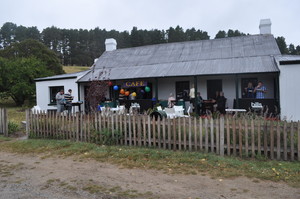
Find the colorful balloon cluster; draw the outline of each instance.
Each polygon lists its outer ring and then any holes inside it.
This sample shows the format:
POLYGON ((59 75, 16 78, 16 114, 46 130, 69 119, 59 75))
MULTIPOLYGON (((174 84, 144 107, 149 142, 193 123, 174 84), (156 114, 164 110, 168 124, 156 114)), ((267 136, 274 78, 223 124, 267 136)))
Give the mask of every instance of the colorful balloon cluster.
MULTIPOLYGON (((117 91, 119 90, 119 86, 117 85, 114 86, 113 85, 113 84, 110 80, 108 83, 108 87, 109 86, 113 86, 113 88, 113 90, 117 91)), ((125 89, 120 89, 120 94, 122 94, 126 96, 129 96, 130 94, 130 92, 128 91, 123 90, 125 89)), ((151 91, 150 87, 146 86, 144 90, 143 89, 139 91, 142 93, 149 92, 151 91)), ((136 92, 134 92, 133 91, 132 96, 136 97, 134 96, 137 96, 136 92)))

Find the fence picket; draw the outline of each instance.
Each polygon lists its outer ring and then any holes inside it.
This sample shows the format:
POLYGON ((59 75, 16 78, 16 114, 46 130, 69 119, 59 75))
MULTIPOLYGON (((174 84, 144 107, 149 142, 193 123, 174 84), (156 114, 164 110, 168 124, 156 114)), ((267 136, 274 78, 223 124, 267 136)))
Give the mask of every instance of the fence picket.
POLYGON ((277 134, 277 139, 276 137, 277 141, 277 149, 276 147, 277 151, 276 149, 277 160, 280 160, 281 158, 281 142, 280 138, 281 140, 280 133, 280 124, 278 121, 277 126, 277 132, 276 130, 277 134))
POLYGON ((153 146, 156 147, 156 124, 155 117, 153 117, 152 120, 152 134, 153 146))
POLYGON ((219 148, 220 152, 220 155, 223 156, 224 156, 224 140, 225 142, 224 137, 224 118, 222 115, 220 118, 220 132, 219 130, 220 134, 220 150, 219 148))
POLYGON ((163 118, 163 149, 166 149, 166 120, 167 119, 163 118))
POLYGON ((128 132, 129 142, 129 146, 132 146, 132 123, 131 114, 129 114, 128 123, 129 128, 128 132))
POLYGON ((255 156, 255 130, 254 121, 255 120, 251 119, 251 155, 253 159, 255 156))
POLYGON ((292 120, 290 128, 291 129, 290 134, 290 147, 291 161, 294 161, 294 123, 292 120))
POLYGON ((176 148, 176 119, 171 120, 173 121, 173 125, 172 123, 173 127, 173 149, 175 152, 176 148))
POLYGON ((226 117, 226 131, 227 139, 226 137, 227 145, 227 154, 229 157, 231 149, 230 140, 230 124, 229 119, 230 118, 226 117))
POLYGON ((240 118, 239 120, 239 156, 242 157, 242 134, 243 136, 242 131, 242 122, 240 118))
POLYGON ((171 120, 172 119, 168 118, 168 136, 167 134, 168 138, 168 149, 171 150, 171 120))
POLYGON ((178 150, 181 150, 181 146, 182 148, 181 143, 182 145, 181 140, 181 117, 179 117, 178 120, 178 150))
POLYGON ((233 118, 232 123, 233 138, 233 155, 236 156, 236 122, 235 118, 233 118))
POLYGON ((138 141, 138 146, 142 146, 142 142, 141 135, 142 132, 141 131, 142 127, 141 129, 141 117, 137 117, 137 127, 138 141))
POLYGON ((192 119, 194 120, 194 149, 196 152, 198 148, 197 137, 197 131, 198 133, 197 128, 197 118, 192 119))
POLYGON ((187 144, 186 139, 187 141, 186 136, 187 138, 186 133, 186 119, 184 116, 183 121, 183 128, 184 134, 183 138, 184 146, 184 150, 188 149, 187 148, 187 144))
POLYGON ((210 142, 211 148, 211 152, 214 152, 214 121, 212 117, 210 120, 210 132, 211 144, 210 142))
POLYGON ((192 130, 191 117, 189 117, 189 126, 188 131, 189 129, 188 135, 188 139, 189 151, 193 150, 192 149, 192 130))
POLYGON ((203 121, 201 117, 199 119, 199 141, 200 145, 199 148, 200 146, 200 151, 204 150, 203 149, 203 121))
POLYGON ((208 153, 208 141, 209 143, 208 138, 208 120, 209 119, 205 118, 205 152, 208 153))
POLYGON ((220 134, 219 130, 220 128, 219 123, 219 119, 216 119, 215 122, 216 129, 215 127, 216 131, 215 130, 216 134, 216 154, 218 154, 219 156, 220 152, 220 134))
POLYGON ((148 146, 151 147, 151 125, 150 120, 151 122, 150 116, 148 116, 148 146))
POLYGON ((286 162, 287 158, 287 121, 284 121, 283 136, 284 151, 284 159, 286 162))
POLYGON ((264 154, 266 158, 268 155, 268 147, 267 136, 267 132, 268 126, 267 125, 267 121, 265 121, 264 124, 264 154))
POLYGON ((158 148, 161 148, 161 121, 160 117, 158 117, 157 124, 157 130, 158 144, 158 148))
POLYGON ((257 141, 258 139, 257 144, 257 149, 258 147, 257 153, 259 157, 261 154, 261 124, 260 119, 257 124, 257 141))
POLYGON ((248 144, 249 146, 248 141, 248 123, 246 119, 244 119, 245 125, 245 131, 244 129, 245 137, 245 154, 247 158, 248 156, 248 152, 249 148, 248 144))
POLYGON ((127 132, 128 129, 127 128, 128 124, 127 126, 128 122, 128 118, 126 114, 124 116, 124 145, 127 145, 128 143, 127 137, 128 133, 128 130, 127 132))
POLYGON ((144 115, 142 116, 143 120, 143 145, 146 146, 146 115, 144 115))
POLYGON ((136 134, 137 136, 136 131, 136 114, 134 114, 132 118, 133 118, 132 124, 133 130, 133 138, 134 146, 136 146, 137 139, 136 138, 136 134))
POLYGON ((272 121, 270 123, 270 156, 273 161, 274 158, 274 125, 272 121))

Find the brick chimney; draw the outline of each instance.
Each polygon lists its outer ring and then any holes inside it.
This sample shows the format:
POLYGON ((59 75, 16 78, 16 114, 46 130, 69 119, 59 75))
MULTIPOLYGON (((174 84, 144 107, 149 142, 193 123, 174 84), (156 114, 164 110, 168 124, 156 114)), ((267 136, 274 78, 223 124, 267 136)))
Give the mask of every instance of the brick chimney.
POLYGON ((262 19, 261 18, 259 27, 260 31, 260 34, 271 34, 271 20, 269 19, 262 19))
POLYGON ((117 49, 117 43, 115 39, 111 38, 107 39, 106 38, 105 43, 106 51, 113 51, 117 49))

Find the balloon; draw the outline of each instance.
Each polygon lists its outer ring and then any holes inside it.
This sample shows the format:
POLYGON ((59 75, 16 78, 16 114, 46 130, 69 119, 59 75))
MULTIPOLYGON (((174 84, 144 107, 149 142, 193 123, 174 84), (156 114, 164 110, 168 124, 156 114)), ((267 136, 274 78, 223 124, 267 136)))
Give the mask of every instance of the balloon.
POLYGON ((125 96, 129 96, 130 92, 128 91, 126 91, 125 94, 125 96))
POLYGON ((150 87, 146 86, 145 89, 146 92, 150 92, 150 87))
POLYGON ((108 83, 108 86, 112 86, 113 84, 110 80, 108 83))
POLYGON ((116 84, 113 88, 116 92, 119 88, 116 84))
POLYGON ((120 94, 124 94, 125 92, 124 88, 123 90, 122 88, 120 91, 120 94))
POLYGON ((133 91, 132 96, 136 97, 136 92, 134 92, 133 91))

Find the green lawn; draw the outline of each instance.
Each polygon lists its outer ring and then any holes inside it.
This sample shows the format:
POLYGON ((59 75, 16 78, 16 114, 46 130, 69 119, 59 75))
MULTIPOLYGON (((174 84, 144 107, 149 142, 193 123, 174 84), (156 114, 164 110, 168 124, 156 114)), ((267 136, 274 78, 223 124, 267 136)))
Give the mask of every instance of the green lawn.
POLYGON ((86 66, 63 66, 63 70, 67 73, 73 73, 87 70, 90 68, 86 66))
POLYGON ((121 146, 101 146, 93 144, 76 142, 37 139, 18 141, 12 141, 8 142, 0 140, 0 150, 17 153, 29 153, 40 154, 45 158, 53 156, 65 157, 72 156, 83 159, 87 158, 119 165, 120 166, 126 168, 152 169, 161 170, 166 173, 173 174, 193 174, 208 175, 214 178, 220 177, 227 178, 233 178, 239 176, 245 176, 253 179, 253 182, 259 182, 259 180, 281 181, 295 187, 300 187, 300 174, 299 170, 300 166, 300 162, 288 162, 264 160, 241 159, 234 157, 221 157, 216 155, 197 152, 185 152, 144 148, 121 146))

